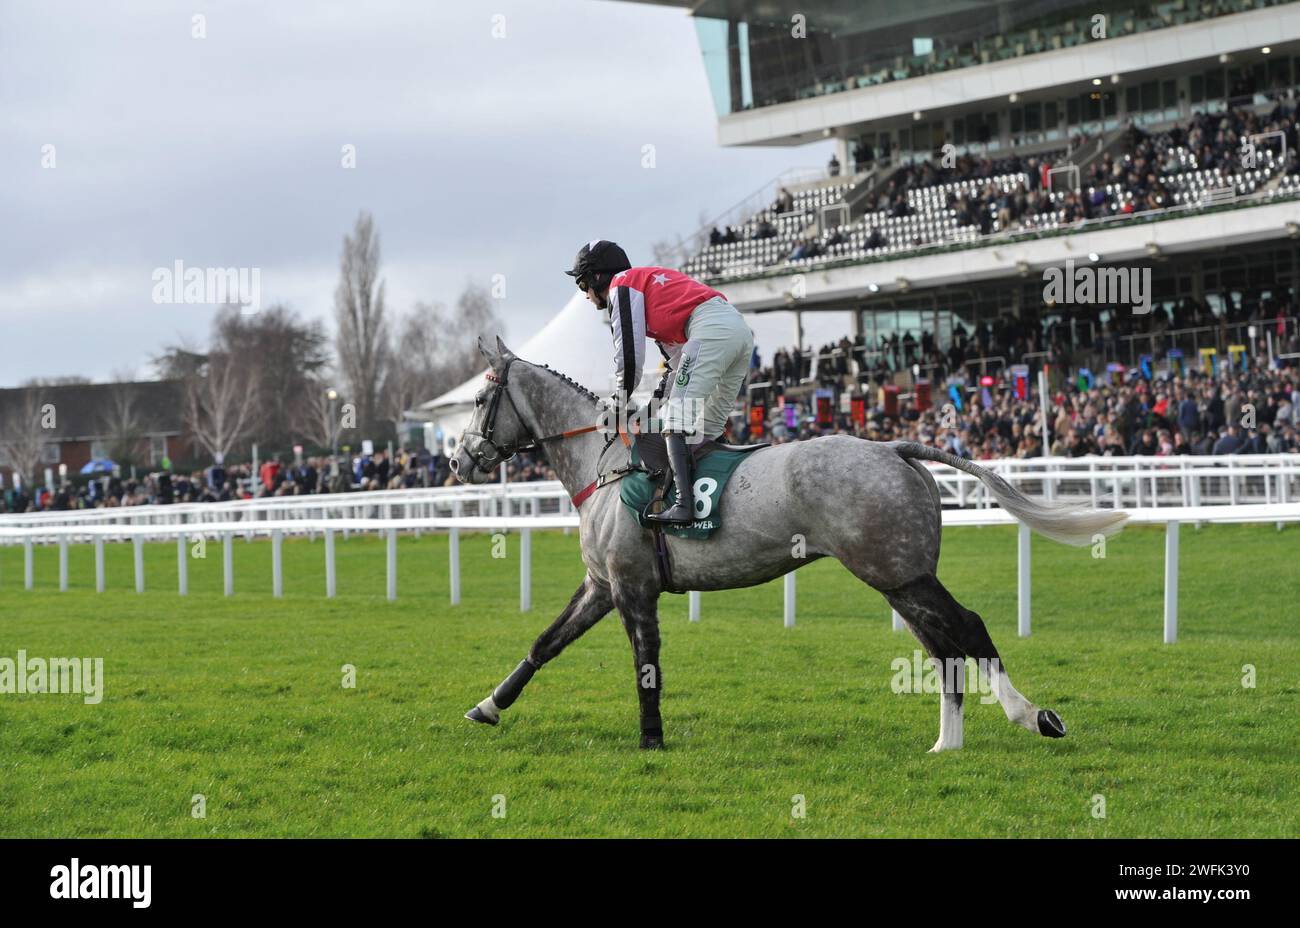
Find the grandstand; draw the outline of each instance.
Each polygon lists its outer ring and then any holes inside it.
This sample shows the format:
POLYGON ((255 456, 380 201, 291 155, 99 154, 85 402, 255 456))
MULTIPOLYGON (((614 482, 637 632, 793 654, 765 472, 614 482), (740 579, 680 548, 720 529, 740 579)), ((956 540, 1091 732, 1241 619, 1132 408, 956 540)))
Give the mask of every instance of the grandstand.
MULTIPOLYGON (((946 396, 987 406, 1016 390, 1036 395, 1041 371, 1062 404, 1061 390, 1177 379, 1181 390, 1200 371, 1217 377, 1294 366, 1299 349, 1296 301, 1300 192, 1296 111, 1300 88, 1300 4, 1286 0, 1178 0, 1156 3, 1031 2, 812 0, 793 12, 764 0, 657 0, 693 15, 724 146, 795 146, 833 139, 836 155, 826 169, 788 171, 721 215, 695 239, 708 244, 682 258, 682 268, 718 287, 745 313, 793 313, 791 345, 758 345, 763 365, 751 384, 741 431, 769 433, 780 408, 797 407, 797 421, 862 433, 873 413, 913 419, 946 396), (1045 297, 1044 273, 1067 264, 1089 271, 1145 274, 1152 283, 1149 306, 1087 300, 1058 303, 1045 297), (847 312, 853 327, 837 345, 811 346, 802 339, 806 313, 847 312)), ((1294 376, 1268 376, 1269 390, 1290 390, 1294 376)))

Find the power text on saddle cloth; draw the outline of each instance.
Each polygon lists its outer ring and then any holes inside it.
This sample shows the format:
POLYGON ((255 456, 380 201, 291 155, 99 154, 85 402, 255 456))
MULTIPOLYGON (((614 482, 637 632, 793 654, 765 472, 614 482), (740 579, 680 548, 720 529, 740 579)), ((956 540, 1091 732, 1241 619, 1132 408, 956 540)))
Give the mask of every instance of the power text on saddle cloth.
MULTIPOLYGON (((664 524, 660 526, 666 534, 689 539, 706 539, 721 525, 721 498, 727 482, 736 468, 746 457, 746 453, 717 449, 695 463, 694 492, 696 521, 689 525, 664 524)), ((642 471, 634 471, 620 481, 620 499, 630 510, 643 528, 653 528, 653 524, 644 519, 643 512, 654 496, 662 477, 652 477, 642 471)), ((633 463, 641 465, 641 458, 634 445, 632 452, 633 463)), ((673 498, 674 489, 671 481, 665 498, 670 502, 673 498)))

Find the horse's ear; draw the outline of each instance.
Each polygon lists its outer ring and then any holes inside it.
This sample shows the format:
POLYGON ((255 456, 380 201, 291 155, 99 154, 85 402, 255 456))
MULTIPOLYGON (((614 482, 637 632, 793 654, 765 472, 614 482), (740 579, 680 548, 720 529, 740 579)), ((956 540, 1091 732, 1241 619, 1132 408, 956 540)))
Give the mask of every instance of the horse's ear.
MULTIPOLYGON (((481 335, 477 340, 478 347, 481 353, 489 363, 489 366, 494 368, 498 365, 499 357, 498 352, 492 350, 481 335)), ((498 337, 498 344, 501 342, 498 337)))
POLYGON ((499 335, 496 338, 497 347, 499 354, 502 359, 511 358, 515 356, 505 344, 499 335))

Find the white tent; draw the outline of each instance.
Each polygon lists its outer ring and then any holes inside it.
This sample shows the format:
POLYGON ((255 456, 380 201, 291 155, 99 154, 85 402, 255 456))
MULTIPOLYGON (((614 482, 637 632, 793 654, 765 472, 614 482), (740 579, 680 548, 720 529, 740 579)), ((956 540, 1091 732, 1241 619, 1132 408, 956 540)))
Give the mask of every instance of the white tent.
MULTIPOLYGON (((566 306, 534 336, 521 345, 508 345, 521 359, 538 364, 546 364, 603 396, 613 393, 614 358, 611 333, 602 313, 598 312, 582 294, 576 292, 566 306)), ((407 422, 424 425, 426 447, 449 450, 471 418, 475 395, 484 385, 485 370, 444 394, 405 413, 407 422)), ((640 392, 651 390, 656 386, 662 369, 652 348, 648 353, 640 392)))

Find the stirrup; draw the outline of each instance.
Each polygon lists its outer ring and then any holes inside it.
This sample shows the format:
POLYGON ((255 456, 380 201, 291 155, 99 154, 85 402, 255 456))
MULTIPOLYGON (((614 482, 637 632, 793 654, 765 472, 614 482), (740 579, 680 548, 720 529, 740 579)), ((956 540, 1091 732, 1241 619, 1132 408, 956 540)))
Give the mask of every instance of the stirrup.
POLYGON ((695 520, 693 501, 688 503, 683 501, 679 497, 676 504, 657 513, 651 513, 643 510, 643 517, 648 521, 662 524, 691 525, 695 520))

